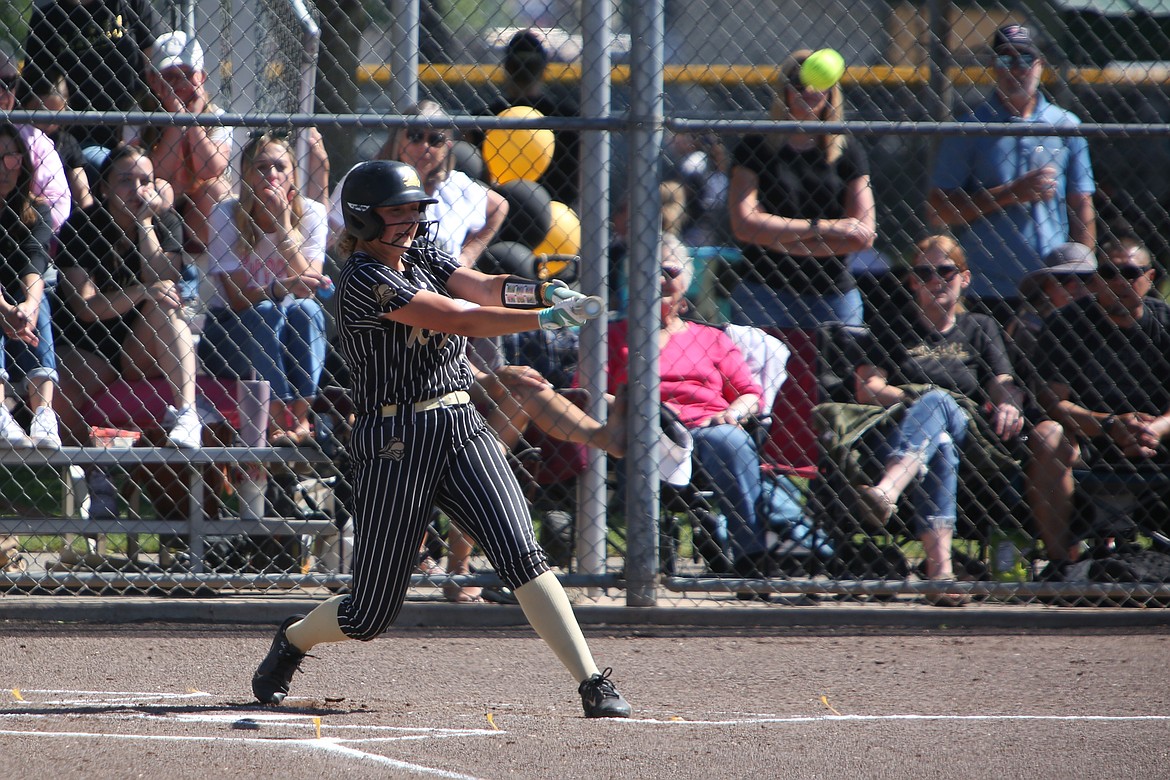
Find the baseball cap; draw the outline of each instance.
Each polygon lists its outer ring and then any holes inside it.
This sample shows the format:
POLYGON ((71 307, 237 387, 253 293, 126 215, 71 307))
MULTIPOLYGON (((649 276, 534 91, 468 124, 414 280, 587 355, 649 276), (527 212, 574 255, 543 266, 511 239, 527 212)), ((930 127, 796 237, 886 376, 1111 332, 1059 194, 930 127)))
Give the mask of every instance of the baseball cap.
POLYGON ((1037 56, 1042 56, 1042 53, 1034 41, 1029 27, 1019 24, 1010 24, 999 28, 996 32, 993 39, 992 48, 996 53, 1002 53, 1002 50, 1011 49, 1022 53, 1024 52, 1031 53, 1037 56))
POLYGON ((1021 295, 1025 297, 1036 288, 1043 277, 1056 274, 1090 275, 1096 272, 1098 264, 1094 251, 1086 245, 1074 242, 1067 242, 1056 247, 1047 253, 1042 260, 1045 267, 1028 273, 1023 276, 1019 285, 1021 295))
POLYGON ((151 58, 153 68, 160 73, 168 68, 186 66, 195 71, 204 71, 204 52, 198 41, 181 31, 175 31, 161 35, 156 39, 151 58))
POLYGON ((543 64, 548 62, 549 56, 540 37, 533 30, 527 29, 518 32, 510 39, 505 49, 505 61, 511 61, 524 64, 539 62, 543 64))

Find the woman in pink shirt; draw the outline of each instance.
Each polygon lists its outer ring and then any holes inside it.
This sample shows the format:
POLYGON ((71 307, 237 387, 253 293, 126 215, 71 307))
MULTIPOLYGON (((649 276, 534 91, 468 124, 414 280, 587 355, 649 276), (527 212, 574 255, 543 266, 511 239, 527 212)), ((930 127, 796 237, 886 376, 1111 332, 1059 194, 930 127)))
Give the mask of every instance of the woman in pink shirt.
MULTIPOLYGON (((660 388, 663 404, 671 408, 693 436, 695 462, 716 492, 720 511, 728 518, 729 554, 736 574, 746 577, 771 577, 780 574, 778 563, 768 550, 765 535, 767 528, 757 511, 761 493, 760 461, 754 441, 742 424, 744 418, 759 411, 762 389, 756 382, 743 356, 726 334, 716 328, 681 319, 688 305, 685 296, 692 278, 692 267, 681 243, 669 236, 664 236, 662 271, 662 326, 660 332, 660 388)), ((609 384, 611 393, 627 381, 629 347, 626 321, 613 322, 609 329, 609 384)))

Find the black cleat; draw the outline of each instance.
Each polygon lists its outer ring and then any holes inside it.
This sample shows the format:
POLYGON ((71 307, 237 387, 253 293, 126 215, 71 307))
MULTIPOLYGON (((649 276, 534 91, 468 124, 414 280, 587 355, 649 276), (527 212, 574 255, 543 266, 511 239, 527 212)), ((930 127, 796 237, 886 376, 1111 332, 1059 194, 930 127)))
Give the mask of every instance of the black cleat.
POLYGON ((307 656, 290 643, 285 633, 287 628, 305 617, 305 615, 294 615, 285 620, 279 628, 267 654, 253 675, 252 690, 257 700, 263 704, 280 705, 288 694, 290 683, 301 662, 307 656))
POLYGON ((631 714, 631 708, 627 701, 619 694, 609 678, 612 672, 612 668, 607 668, 601 673, 595 674, 580 684, 578 689, 581 696, 584 713, 586 718, 628 718, 631 714))

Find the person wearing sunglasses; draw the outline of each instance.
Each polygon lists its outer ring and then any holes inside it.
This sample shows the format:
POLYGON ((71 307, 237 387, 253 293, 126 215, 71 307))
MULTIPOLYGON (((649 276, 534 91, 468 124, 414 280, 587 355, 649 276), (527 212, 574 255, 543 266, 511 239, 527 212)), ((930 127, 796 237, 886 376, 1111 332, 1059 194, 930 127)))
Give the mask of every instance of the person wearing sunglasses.
MULTIPOLYGON (((962 296, 972 276, 960 245, 949 236, 934 236, 918 242, 907 282, 916 304, 916 313, 909 322, 875 325, 873 339, 855 370, 857 402, 889 407, 904 403, 908 408, 897 425, 875 449, 884 467, 876 483, 856 486, 861 516, 867 527, 883 528, 904 496, 912 515, 912 527, 923 546, 927 577, 938 582, 954 581, 951 547, 958 514, 959 465, 967 443, 976 444, 970 430, 974 414, 983 414, 987 435, 1010 443, 1023 431, 1022 393, 1015 381, 1000 327, 991 317, 963 311, 962 296)), ((960 594, 941 593, 927 598, 937 606, 961 606, 968 600, 960 594)))
MULTIPOLYGON (((733 151, 728 200, 730 226, 743 251, 745 263, 731 295, 733 319, 737 324, 809 328, 831 321, 860 326, 863 318, 862 299, 849 268, 848 255, 873 246, 877 228, 868 159, 860 144, 841 134, 798 133, 787 135, 746 135, 733 151)), ((784 62, 771 109, 772 118, 781 121, 843 121, 843 97, 840 83, 823 93, 800 82, 800 67, 812 52, 800 49, 784 62)))
MULTIPOLYGON (((1152 294, 1155 274, 1149 250, 1134 236, 1123 236, 1104 243, 1100 248, 1098 273, 1089 283, 1091 295, 1064 307, 1047 321, 1039 339, 1037 368, 1048 392, 1047 412, 1080 440, 1083 461, 1092 466, 1108 466, 1124 473, 1150 469, 1159 473, 1170 467, 1170 450, 1165 443, 1170 435, 1170 306, 1152 294)), ((1133 510, 1143 490, 1138 479, 1111 488, 1111 495, 1128 509, 1116 517, 1096 517, 1093 529, 1100 536, 1132 536, 1136 531, 1133 510)), ((1060 580, 1069 574, 1067 568, 1060 567, 1045 573, 1049 579, 1060 580)), ((1066 487, 1071 502, 1072 481, 1066 487)))
MULTIPOLYGON (((72 211, 72 193, 63 163, 52 140, 40 129, 30 124, 16 125, 31 159, 33 176, 32 187, 32 196, 46 200, 50 208, 50 223, 54 234, 58 231, 72 211)), ((27 89, 26 83, 18 72, 17 63, 0 51, 0 112, 10 112, 17 108, 18 95, 27 89)))
MULTIPOLYGON (((974 272, 970 292, 973 307, 990 312, 1005 324, 1018 304, 1017 287, 1025 274, 1042 269, 1042 259, 1047 252, 1068 241, 1095 247, 1094 181, 1087 142, 1084 138, 1053 136, 1009 136, 973 134, 943 137, 935 163, 928 200, 927 222, 936 229, 951 229, 959 237, 974 272)), ((1012 23, 997 30, 993 40, 995 91, 988 100, 959 121, 978 123, 1025 123, 1074 127, 1081 122, 1073 113, 1051 104, 1039 90, 1045 61, 1029 27, 1012 23)))
MULTIPOLYGON (((390 137, 379 152, 376 159, 402 162, 412 166, 421 177, 425 192, 436 201, 428 207, 428 219, 433 225, 433 238, 438 246, 458 259, 462 266, 472 267, 495 237, 508 211, 508 203, 504 197, 455 168, 453 129, 442 126, 450 117, 436 102, 425 100, 403 112, 403 116, 423 117, 435 121, 435 127, 411 126, 391 132, 390 137)), ((343 227, 340 193, 345 179, 336 188, 330 212, 330 225, 336 236, 343 227)))

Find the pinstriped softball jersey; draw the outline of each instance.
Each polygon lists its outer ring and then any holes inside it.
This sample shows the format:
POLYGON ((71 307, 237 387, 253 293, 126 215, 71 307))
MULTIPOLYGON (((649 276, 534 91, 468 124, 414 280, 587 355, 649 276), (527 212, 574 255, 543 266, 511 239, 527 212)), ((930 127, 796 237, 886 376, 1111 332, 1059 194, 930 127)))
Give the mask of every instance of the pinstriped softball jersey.
POLYGON ((401 608, 432 507, 437 507, 478 542, 502 579, 515 589, 548 570, 545 556, 535 539, 527 504, 498 439, 471 403, 414 412, 410 405, 471 387, 471 371, 464 354, 466 338, 407 326, 378 316, 407 305, 419 289, 447 295, 445 284, 457 266, 455 259, 424 242, 417 242, 404 256, 408 269, 402 273, 363 253, 354 253, 342 271, 337 284, 338 322, 341 350, 351 370, 354 402, 358 411, 350 443, 353 467, 355 541, 352 592, 337 610, 342 632, 354 639, 371 640, 387 629, 401 608), (383 417, 379 411, 383 403, 406 406, 393 417, 383 417))

